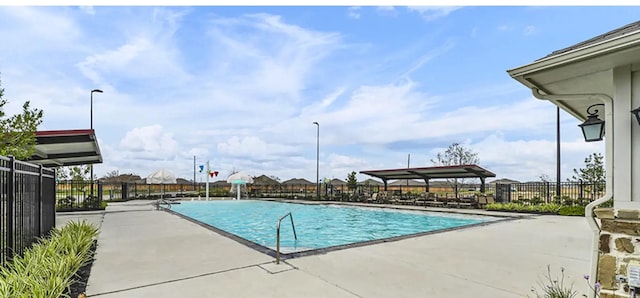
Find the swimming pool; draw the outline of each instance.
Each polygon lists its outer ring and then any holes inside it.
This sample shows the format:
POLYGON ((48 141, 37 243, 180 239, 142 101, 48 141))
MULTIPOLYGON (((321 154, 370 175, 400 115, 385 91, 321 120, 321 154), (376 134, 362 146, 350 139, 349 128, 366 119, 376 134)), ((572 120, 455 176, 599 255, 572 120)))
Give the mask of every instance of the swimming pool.
POLYGON ((313 250, 409 235, 418 234, 494 221, 497 218, 454 214, 442 214, 417 211, 410 211, 325 204, 319 205, 247 200, 232 201, 185 201, 171 207, 172 211, 270 249, 276 249, 276 224, 279 218, 291 211, 294 220, 297 237, 295 241, 289 218, 284 219, 281 224, 281 252, 286 253, 313 250))

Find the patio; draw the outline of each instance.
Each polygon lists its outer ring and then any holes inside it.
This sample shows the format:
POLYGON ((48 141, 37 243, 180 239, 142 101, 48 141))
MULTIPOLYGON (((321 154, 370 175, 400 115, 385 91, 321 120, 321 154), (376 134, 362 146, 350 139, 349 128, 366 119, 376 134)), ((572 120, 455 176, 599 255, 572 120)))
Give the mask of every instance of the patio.
POLYGON ((124 203, 110 204, 104 213, 58 214, 58 224, 70 218, 88 218, 94 222, 102 222, 96 255, 86 293, 91 297, 276 297, 414 297, 418 296, 435 297, 467 296, 476 297, 526 297, 550 264, 555 276, 561 266, 566 268, 566 283, 573 282, 580 293, 586 293, 586 284, 582 278, 589 268, 589 254, 590 232, 583 217, 538 216, 386 243, 335 251, 325 254, 295 258, 275 266, 274 259, 200 226, 163 211, 155 211, 148 201, 132 201, 124 203))

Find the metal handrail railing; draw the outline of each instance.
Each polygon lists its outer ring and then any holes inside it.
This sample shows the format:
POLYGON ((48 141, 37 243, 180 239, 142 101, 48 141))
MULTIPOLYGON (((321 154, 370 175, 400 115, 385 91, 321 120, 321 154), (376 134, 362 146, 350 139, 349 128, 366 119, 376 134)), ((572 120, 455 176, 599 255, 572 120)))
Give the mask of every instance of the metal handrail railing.
POLYGON ((294 236, 295 240, 297 240, 297 236, 293 219, 291 212, 289 212, 280 218, 277 223, 277 227, 276 252, 276 264, 279 264, 280 260, 280 224, 282 220, 288 216, 290 218, 292 227, 293 228, 294 236))

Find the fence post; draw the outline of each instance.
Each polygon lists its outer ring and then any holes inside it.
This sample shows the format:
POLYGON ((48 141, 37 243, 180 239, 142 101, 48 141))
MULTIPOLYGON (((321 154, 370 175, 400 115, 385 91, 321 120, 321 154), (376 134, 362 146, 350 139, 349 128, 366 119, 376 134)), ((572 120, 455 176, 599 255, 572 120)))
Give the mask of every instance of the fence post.
POLYGON ((101 208, 103 199, 103 183, 99 180, 97 180, 97 195, 95 199, 97 199, 97 205, 93 206, 96 208, 101 208))
POLYGON ((57 197, 57 187, 58 181, 56 180, 57 170, 54 169, 53 172, 52 184, 53 184, 52 188, 53 194, 52 193, 53 202, 52 200, 53 207, 49 209, 51 213, 50 215, 52 219, 53 225, 45 228, 46 231, 49 232, 56 226, 56 217, 57 197))
POLYGON ((38 235, 42 235, 42 231, 44 230, 42 226, 42 221, 43 211, 42 213, 43 207, 42 209, 43 203, 43 166, 39 164, 38 188, 37 195, 38 204, 37 202, 37 206, 38 209, 37 214, 38 214, 37 219, 38 235))
POLYGON ((9 156, 9 163, 8 165, 9 171, 7 179, 7 195, 6 218, 6 245, 5 250, 6 261, 11 260, 13 256, 14 242, 14 231, 15 233, 14 225, 15 213, 14 215, 15 203, 15 159, 13 156, 9 156))

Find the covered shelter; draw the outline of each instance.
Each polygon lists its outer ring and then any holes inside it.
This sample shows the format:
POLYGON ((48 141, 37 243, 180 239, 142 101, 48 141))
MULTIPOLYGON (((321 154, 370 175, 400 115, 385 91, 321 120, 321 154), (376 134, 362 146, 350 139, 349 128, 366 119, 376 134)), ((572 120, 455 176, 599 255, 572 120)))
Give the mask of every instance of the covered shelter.
POLYGON ((496 177, 496 174, 475 164, 463 165, 441 166, 430 167, 410 168, 394 169, 378 170, 360 171, 360 173, 375 177, 381 179, 384 184, 384 190, 387 191, 388 181, 393 180, 420 179, 425 180, 425 191, 429 193, 429 180, 434 179, 476 178, 481 179, 481 192, 485 192, 485 179, 488 177, 496 177))
POLYGON ((81 130, 58 130, 36 131, 36 139, 35 152, 27 161, 47 167, 52 167, 69 166, 101 163, 103 161, 95 133, 94 129, 85 129, 81 130))

